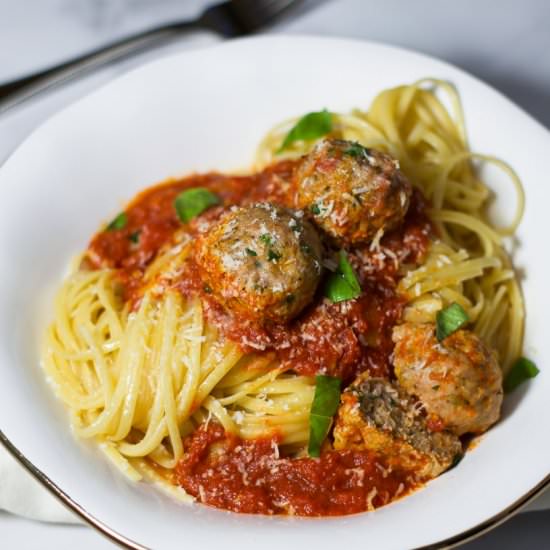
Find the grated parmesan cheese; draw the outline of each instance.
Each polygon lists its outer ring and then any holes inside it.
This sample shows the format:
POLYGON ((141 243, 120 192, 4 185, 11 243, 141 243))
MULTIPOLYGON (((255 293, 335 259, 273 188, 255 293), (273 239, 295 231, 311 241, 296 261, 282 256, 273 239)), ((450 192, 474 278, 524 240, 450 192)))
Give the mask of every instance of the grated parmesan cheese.
POLYGON ((245 417, 243 412, 241 411, 236 411, 233 415, 233 419, 237 425, 242 425, 243 422, 245 417))
POLYGON ((271 442, 271 446, 273 450, 273 455, 275 459, 279 459, 279 448, 276 442, 272 440, 271 442))
POLYGON ((369 249, 371 252, 375 251, 379 251, 380 247, 380 241, 384 234, 384 229, 380 228, 376 233, 370 245, 369 249))
POLYGON ((375 508, 373 504, 373 499, 377 496, 378 492, 377 488, 375 487, 371 490, 367 496, 367 509, 372 512, 375 508))
POLYGON ((325 258, 327 259, 323 259, 322 264, 323 266, 331 271, 336 271, 338 264, 333 260, 329 258, 325 258))
POLYGON ((400 483, 394 496, 394 498, 395 498, 401 494, 404 491, 405 487, 403 483, 400 483))

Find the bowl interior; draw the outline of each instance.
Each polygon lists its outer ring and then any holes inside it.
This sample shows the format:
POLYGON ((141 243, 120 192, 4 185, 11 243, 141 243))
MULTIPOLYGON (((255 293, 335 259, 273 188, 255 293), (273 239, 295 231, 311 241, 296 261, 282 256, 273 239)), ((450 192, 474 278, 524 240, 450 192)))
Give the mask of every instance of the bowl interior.
MULTIPOLYGON (((546 209, 550 194, 544 180, 550 136, 546 130, 501 95, 458 69, 418 54, 364 42, 294 37, 248 39, 166 58, 129 73, 59 113, 31 135, 0 170, 0 328, 0 414, 2 432, 37 467, 91 515, 128 539, 156 548, 178 548, 187 541, 214 545, 222 532, 227 547, 256 548, 259 540, 268 548, 314 542, 317 548, 332 548, 338 539, 369 544, 378 549, 424 546, 454 536, 487 520, 518 501, 548 474, 550 450, 545 403, 550 384, 545 368, 549 354, 543 335, 550 265, 545 250, 550 224, 546 209), (354 107, 366 108, 374 96, 384 88, 417 80, 427 75, 452 81, 461 93, 472 150, 501 156, 517 170, 527 190, 527 209, 514 246, 514 261, 521 274, 528 315, 525 350, 542 371, 537 379, 506 399, 504 418, 456 468, 409 497, 370 514, 323 520, 240 516, 203 507, 181 505, 149 487, 129 483, 102 458, 92 444, 73 439, 66 414, 47 385, 39 365, 40 339, 52 312, 51 300, 70 258, 83 248, 100 223, 111 218, 137 191, 167 177, 196 171, 240 169, 249 165, 261 136, 274 124, 290 116, 324 108, 346 111, 354 107)), ((493 173, 502 211, 509 206, 512 191, 493 173)))

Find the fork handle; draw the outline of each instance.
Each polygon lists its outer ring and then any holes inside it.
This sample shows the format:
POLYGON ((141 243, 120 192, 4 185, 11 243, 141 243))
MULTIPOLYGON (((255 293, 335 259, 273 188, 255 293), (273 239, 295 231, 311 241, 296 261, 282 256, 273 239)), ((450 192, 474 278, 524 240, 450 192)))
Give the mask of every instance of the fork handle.
POLYGON ((204 20, 200 18, 194 21, 185 21, 165 25, 118 40, 95 50, 45 70, 34 73, 26 77, 0 85, 0 115, 20 104, 44 92, 80 76, 87 72, 104 65, 147 49, 177 35, 182 31, 194 28, 204 28, 204 20))

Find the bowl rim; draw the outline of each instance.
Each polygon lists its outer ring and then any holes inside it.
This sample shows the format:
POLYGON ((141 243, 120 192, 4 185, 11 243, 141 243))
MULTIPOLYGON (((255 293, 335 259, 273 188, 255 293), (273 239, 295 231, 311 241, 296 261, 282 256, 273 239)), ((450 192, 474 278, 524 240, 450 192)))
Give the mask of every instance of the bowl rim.
MULTIPOLYGON (((22 466, 46 489, 54 496, 69 510, 75 513, 90 526, 96 529, 99 533, 112 542, 129 550, 148 550, 146 547, 117 532, 91 514, 74 500, 18 450, 0 429, 0 442, 16 461, 22 466)), ((527 493, 499 513, 480 523, 462 532, 432 544, 416 547, 410 550, 435 550, 443 548, 453 548, 475 539, 494 529, 511 518, 543 492, 550 486, 550 473, 527 493)))
MULTIPOLYGON (((83 94, 52 113, 30 131, 9 153, 0 164, 0 170, 27 140, 38 130, 47 124, 59 114, 109 86, 115 81, 122 79, 135 72, 141 71, 171 58, 190 55, 205 49, 222 48, 238 43, 289 40, 305 40, 369 45, 394 51, 405 55, 412 54, 427 61, 434 61, 472 79, 479 85, 485 87, 518 110, 533 123, 550 135, 548 128, 522 107, 509 98, 505 94, 471 73, 447 61, 411 48, 402 47, 380 41, 338 36, 329 36, 318 34, 280 33, 246 37, 223 41, 192 50, 175 52, 163 55, 117 75, 101 85, 83 94)), ((0 443, 9 454, 47 490, 68 509, 110 541, 128 550, 149 550, 145 546, 116 531, 90 513, 71 497, 20 451, 0 429, 0 443)), ((550 468, 548 473, 532 488, 503 510, 487 519, 457 534, 427 545, 412 548, 411 550, 434 550, 442 548, 453 548, 477 538, 494 529, 515 515, 525 506, 534 500, 550 486, 550 468)))

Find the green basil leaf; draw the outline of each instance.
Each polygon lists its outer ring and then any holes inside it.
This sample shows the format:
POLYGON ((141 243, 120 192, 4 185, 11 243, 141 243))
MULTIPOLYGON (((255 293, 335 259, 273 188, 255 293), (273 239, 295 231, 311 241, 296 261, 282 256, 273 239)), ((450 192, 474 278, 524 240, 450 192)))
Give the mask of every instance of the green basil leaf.
POLYGON ((356 276, 351 265, 348 260, 345 252, 341 249, 339 256, 339 261, 337 270, 329 275, 325 285, 325 296, 335 303, 352 299, 358 297, 361 293, 361 288, 356 276))
POLYGON ((332 421, 331 417, 320 416, 311 414, 310 417, 310 431, 308 447, 308 455, 312 457, 319 457, 322 445, 329 431, 332 421))
POLYGON ((332 131, 332 115, 325 109, 322 111, 309 113, 302 117, 290 131, 286 136, 277 152, 278 153, 283 151, 296 141, 309 141, 324 136, 332 131))
POLYGON ((174 206, 178 216, 182 222, 187 223, 207 209, 221 203, 220 198, 215 194, 204 188, 199 187, 187 189, 179 194, 174 201, 174 206))
POLYGON ((335 414, 338 408, 340 397, 341 379, 339 378, 325 375, 316 375, 316 385, 314 398, 311 409, 311 414, 331 417, 335 414))
POLYGON ((532 378, 536 377, 540 371, 532 361, 524 357, 520 357, 513 365, 504 380, 503 387, 505 393, 510 393, 525 381, 532 378))
POLYGON ((109 231, 117 230, 122 229, 127 225, 128 221, 127 215, 125 212, 121 212, 108 224, 106 230, 109 231))
POLYGON ((350 286, 357 295, 361 293, 361 288, 356 276, 351 265, 348 260, 345 252, 342 249, 339 254, 339 260, 338 271, 342 274, 343 278, 347 281, 350 286))
POLYGON ((369 154, 369 149, 354 141, 343 153, 351 156, 355 158, 362 156, 368 158, 369 154))
POLYGON ((464 309, 457 303, 452 303, 451 305, 439 311, 436 316, 436 336, 438 341, 441 341, 464 326, 469 322, 468 316, 464 309))
POLYGON ((345 301, 355 298, 357 296, 346 280, 338 273, 331 273, 328 278, 325 285, 324 292, 325 296, 329 298, 334 303, 345 301))
POLYGON ((332 419, 338 408, 340 400, 340 396, 341 380, 338 378, 319 374, 316 378, 316 384, 315 393, 311 408, 310 417, 310 435, 308 447, 308 455, 315 457, 320 456, 320 450, 323 442, 327 435, 331 425, 332 419))

